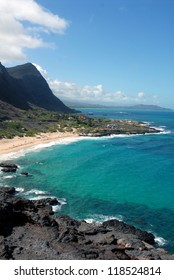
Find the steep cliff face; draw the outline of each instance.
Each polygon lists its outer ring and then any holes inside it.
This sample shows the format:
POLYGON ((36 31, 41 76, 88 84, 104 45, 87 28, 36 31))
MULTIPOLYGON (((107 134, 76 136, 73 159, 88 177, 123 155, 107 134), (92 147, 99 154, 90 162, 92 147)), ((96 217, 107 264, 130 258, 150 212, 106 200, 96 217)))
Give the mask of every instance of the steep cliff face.
POLYGON ((1 63, 0 66, 0 100, 8 103, 18 108, 25 109, 29 109, 32 104, 37 106, 48 110, 68 113, 74 111, 69 108, 53 94, 46 81, 34 65, 30 63, 26 63, 26 64, 9 68, 5 68, 1 63))
POLYGON ((20 85, 14 78, 10 76, 6 68, 1 64, 0 65, 0 100, 1 100, 10 104, 18 108, 27 109, 29 109, 29 106, 27 102, 23 97, 23 91, 20 85))

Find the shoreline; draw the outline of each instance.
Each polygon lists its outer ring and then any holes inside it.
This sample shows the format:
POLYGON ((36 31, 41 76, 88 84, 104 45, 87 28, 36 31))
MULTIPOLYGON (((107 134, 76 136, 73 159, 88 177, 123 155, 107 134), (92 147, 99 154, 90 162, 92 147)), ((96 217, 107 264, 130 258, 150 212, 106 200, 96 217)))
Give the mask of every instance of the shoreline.
POLYGON ((54 132, 42 133, 32 137, 25 137, 27 136, 21 137, 15 137, 11 139, 6 139, 4 138, 0 140, 0 157, 4 157, 17 152, 21 150, 33 147, 39 145, 50 143, 56 141, 62 141, 66 139, 70 139, 68 140, 78 137, 80 137, 78 133, 75 131, 71 132, 54 132))
POLYGON ((52 210, 52 206, 59 203, 59 201, 51 198, 34 201, 27 200, 15 195, 16 190, 12 187, 4 188, 0 186, 0 195, 1 203, 0 207, 1 237, 0 260, 44 260, 110 260, 174 260, 173 254, 161 248, 156 247, 155 236, 151 233, 140 229, 116 219, 112 219, 99 224, 93 223, 89 224, 82 220, 80 221, 63 214, 55 215, 52 210), (9 233, 9 228, 12 229, 9 233), (6 202, 8 200, 8 207, 6 202))
MULTIPOLYGON (((87 139, 91 138, 92 139, 96 137, 98 138, 103 137, 126 137, 142 135, 159 134, 167 134, 163 131, 162 131, 155 133, 148 133, 142 134, 144 133, 132 134, 122 134, 100 135, 85 135, 77 133, 77 131, 72 131, 74 132, 50 132, 37 134, 36 136, 31 137, 27 136, 21 137, 17 136, 11 139, 6 138, 0 139, 0 160, 10 160, 14 158, 16 158, 16 153, 19 152, 19 153, 25 151, 23 150, 29 151, 33 151, 29 149, 33 148, 35 151, 36 149, 34 148, 45 148, 50 146, 51 145, 41 147, 41 145, 48 144, 55 145, 63 143, 64 145, 64 141, 68 141, 66 142, 69 143, 73 140, 77 140, 86 138, 87 139)), ((17 156, 20 157, 20 155, 17 156)))

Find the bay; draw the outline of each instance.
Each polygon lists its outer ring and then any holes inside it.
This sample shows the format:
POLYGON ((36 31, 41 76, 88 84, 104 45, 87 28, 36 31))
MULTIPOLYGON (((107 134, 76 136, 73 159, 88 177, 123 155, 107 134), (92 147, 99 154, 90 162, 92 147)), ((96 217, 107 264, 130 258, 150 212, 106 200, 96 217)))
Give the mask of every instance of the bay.
POLYGON ((174 233, 174 134, 174 111, 156 111, 132 110, 105 108, 86 108, 80 110, 85 114, 92 114, 97 117, 116 119, 129 119, 147 122, 152 126, 160 128, 161 134, 125 136, 124 135, 98 138, 88 138, 58 145, 53 145, 46 148, 29 152, 14 160, 20 167, 16 175, 9 176, 1 174, 0 181, 1 185, 8 185, 16 187, 20 191, 20 195, 30 199, 36 199, 49 196, 57 197, 61 202, 61 207, 55 209, 59 213, 63 213, 77 219, 85 219, 89 221, 103 221, 112 218, 117 218, 140 228, 150 231, 156 235, 157 244, 174 253, 174 243, 173 239, 174 233), (19 175, 23 171, 29 172, 32 176, 25 177, 19 175))

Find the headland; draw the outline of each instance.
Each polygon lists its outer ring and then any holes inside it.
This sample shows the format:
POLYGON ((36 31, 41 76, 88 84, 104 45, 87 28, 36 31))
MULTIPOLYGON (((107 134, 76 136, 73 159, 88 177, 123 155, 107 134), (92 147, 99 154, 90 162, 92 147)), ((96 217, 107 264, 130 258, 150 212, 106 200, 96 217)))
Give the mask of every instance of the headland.
POLYGON ((150 133, 159 133, 159 130, 151 127, 143 122, 139 122, 130 120, 115 120, 92 118, 81 114, 79 115, 73 115, 64 117, 59 124, 59 128, 54 132, 48 132, 50 131, 42 132, 38 131, 31 136, 29 136, 23 132, 23 134, 18 135, 16 130, 16 136, 14 135, 9 138, 4 131, 4 136, 0 140, 0 155, 18 151, 18 150, 23 149, 41 144, 47 143, 60 140, 74 138, 83 136, 84 137, 98 137, 123 134, 124 135, 149 134, 150 133))

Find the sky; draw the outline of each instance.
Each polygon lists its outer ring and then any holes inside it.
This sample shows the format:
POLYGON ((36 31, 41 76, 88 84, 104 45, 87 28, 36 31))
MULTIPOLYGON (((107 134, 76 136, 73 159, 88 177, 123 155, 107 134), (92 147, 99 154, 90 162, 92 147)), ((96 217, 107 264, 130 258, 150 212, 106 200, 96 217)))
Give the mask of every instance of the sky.
POLYGON ((35 65, 47 81, 54 94, 60 99, 83 103, 91 103, 117 106, 118 105, 153 104, 174 109, 174 0, 5 0, 0 0, 0 60, 5 67, 10 67, 30 62, 35 65))

